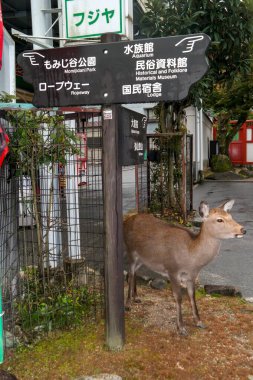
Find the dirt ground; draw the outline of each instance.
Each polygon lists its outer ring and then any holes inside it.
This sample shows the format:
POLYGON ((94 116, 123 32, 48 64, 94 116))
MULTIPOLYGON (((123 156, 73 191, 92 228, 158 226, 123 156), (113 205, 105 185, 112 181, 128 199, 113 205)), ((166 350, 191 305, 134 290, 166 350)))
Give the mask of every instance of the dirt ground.
POLYGON ((8 358, 2 367, 12 372, 21 380, 39 379, 44 380, 70 380, 86 375, 97 375, 101 373, 117 374, 125 380, 153 380, 158 379, 165 380, 169 379, 204 380, 212 379, 219 380, 253 379, 253 304, 247 303, 240 298, 228 297, 216 297, 200 294, 197 301, 203 322, 208 326, 205 330, 194 327, 188 300, 184 300, 184 315, 189 335, 185 337, 178 336, 175 326, 175 306, 170 289, 160 290, 153 290, 146 286, 142 286, 139 293, 143 302, 134 305, 131 311, 126 314, 126 343, 124 349, 119 352, 109 352, 104 345, 104 327, 102 322, 97 325, 88 326, 62 333, 55 333, 32 347, 24 349, 8 358))

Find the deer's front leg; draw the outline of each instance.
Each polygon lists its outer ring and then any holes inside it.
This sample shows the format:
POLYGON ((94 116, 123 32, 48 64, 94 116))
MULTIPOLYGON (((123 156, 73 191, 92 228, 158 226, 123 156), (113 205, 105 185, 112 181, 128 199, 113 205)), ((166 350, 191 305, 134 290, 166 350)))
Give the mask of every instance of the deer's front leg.
POLYGON ((191 305, 192 309, 193 317, 197 327, 201 328, 205 328, 205 326, 202 322, 200 318, 196 302, 195 293, 195 284, 193 280, 188 280, 186 286, 187 286, 187 290, 191 305))

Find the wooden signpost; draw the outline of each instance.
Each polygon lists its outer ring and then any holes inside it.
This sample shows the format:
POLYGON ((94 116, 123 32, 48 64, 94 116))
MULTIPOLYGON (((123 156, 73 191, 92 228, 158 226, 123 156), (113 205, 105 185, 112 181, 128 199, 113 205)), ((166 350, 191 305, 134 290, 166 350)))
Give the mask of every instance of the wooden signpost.
POLYGON ((100 104, 104 105, 102 113, 103 119, 103 181, 104 203, 105 262, 106 340, 108 347, 113 350, 117 350, 123 347, 125 337, 124 320, 123 244, 122 221, 122 172, 121 165, 137 164, 143 160, 146 122, 142 116, 129 111, 121 111, 124 115, 124 122, 118 123, 120 113, 118 104, 127 103, 141 103, 145 102, 181 100, 187 96, 190 86, 202 78, 208 68, 205 53, 211 39, 203 33, 199 34, 130 41, 119 41, 120 36, 116 34, 106 34, 101 37, 101 44, 88 45, 24 52, 18 56, 18 62, 24 71, 24 79, 33 84, 34 90, 33 104, 39 107, 46 107, 100 104), (129 131, 125 134, 119 131, 121 127, 129 131), (125 151, 119 155, 119 141, 121 142, 120 149, 125 151))

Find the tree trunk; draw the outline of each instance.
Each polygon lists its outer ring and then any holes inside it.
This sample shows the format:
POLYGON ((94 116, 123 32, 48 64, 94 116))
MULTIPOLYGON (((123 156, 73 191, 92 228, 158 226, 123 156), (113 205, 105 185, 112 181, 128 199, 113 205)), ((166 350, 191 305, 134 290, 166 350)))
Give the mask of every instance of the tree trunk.
MULTIPOLYGON (((167 171, 168 175, 167 182, 167 190, 168 196, 167 194, 168 202, 168 207, 173 208, 176 206, 176 199, 174 183, 174 150, 172 145, 171 144, 171 139, 166 138, 167 150, 167 171)), ((172 105, 167 105, 166 112, 165 116, 164 114, 166 129, 165 127, 165 132, 168 133, 172 133, 174 132, 173 121, 173 116, 174 110, 172 105)))
POLYGON ((37 195, 36 182, 36 177, 37 179, 36 172, 36 167, 34 158, 33 154, 31 161, 31 182, 32 186, 33 206, 33 213, 35 218, 36 224, 37 239, 38 249, 38 266, 41 273, 43 270, 43 241, 42 228, 40 214, 37 195))

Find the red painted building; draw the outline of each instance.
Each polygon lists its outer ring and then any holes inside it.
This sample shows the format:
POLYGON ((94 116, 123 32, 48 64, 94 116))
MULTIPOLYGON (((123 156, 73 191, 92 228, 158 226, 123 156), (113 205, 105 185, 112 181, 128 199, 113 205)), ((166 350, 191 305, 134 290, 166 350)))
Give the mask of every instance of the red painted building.
POLYGON ((234 165, 253 165, 253 120, 247 120, 242 126, 239 131, 235 136, 229 147, 229 154, 231 161, 234 165))
MULTIPOLYGON (((229 149, 229 153, 230 159, 233 165, 253 165, 253 118, 245 122, 242 126, 239 131, 234 137, 233 141, 230 144, 229 149)), ((213 138, 216 142, 216 127, 213 130, 213 138)))

